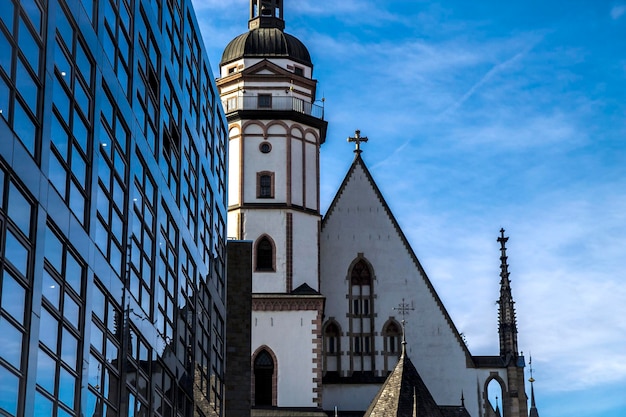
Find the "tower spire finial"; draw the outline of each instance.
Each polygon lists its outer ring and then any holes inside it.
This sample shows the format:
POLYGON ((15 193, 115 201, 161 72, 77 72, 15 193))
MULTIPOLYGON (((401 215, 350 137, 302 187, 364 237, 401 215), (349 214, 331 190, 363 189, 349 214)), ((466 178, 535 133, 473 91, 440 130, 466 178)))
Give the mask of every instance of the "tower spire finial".
POLYGON ((354 142, 356 145, 354 152, 358 155, 362 153, 362 151, 360 148, 360 144, 363 142, 368 142, 368 137, 365 137, 361 136, 361 132, 358 128, 356 131, 355 129, 355 136, 353 137, 348 137, 347 141, 350 142, 354 142))
POLYGON ((531 384, 531 408, 529 413, 529 417, 539 417, 538 411, 536 407, 534 391, 534 384, 535 380, 533 376, 532 360, 532 356, 531 355, 529 359, 530 375, 529 381, 531 384))
POLYGON ((413 306, 406 303, 404 297, 401 303, 396 307, 392 308, 399 312, 403 317, 401 322, 402 326, 402 356, 404 357, 406 354, 406 344, 407 346, 406 337, 406 325, 405 316, 408 315, 410 310, 416 310, 413 306))
POLYGON ((507 363, 518 356, 517 333, 516 317, 513 298, 511 290, 507 260, 506 248, 506 244, 509 238, 505 236, 503 227, 500 231, 500 237, 496 240, 501 244, 500 269, 501 269, 500 276, 500 297, 498 301, 499 307, 499 325, 500 355, 505 359, 507 363))
POLYGON ((283 14, 283 0, 250 0, 250 13, 249 28, 250 30, 258 28, 277 28, 284 31, 285 25, 283 14))

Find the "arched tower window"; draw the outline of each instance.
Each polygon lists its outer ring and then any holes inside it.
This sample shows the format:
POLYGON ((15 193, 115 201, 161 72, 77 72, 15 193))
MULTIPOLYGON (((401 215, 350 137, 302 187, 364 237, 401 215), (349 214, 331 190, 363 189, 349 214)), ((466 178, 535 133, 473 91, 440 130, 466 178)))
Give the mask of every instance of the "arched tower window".
POLYGON ((351 268, 349 277, 350 283, 348 298, 349 302, 351 362, 351 371, 356 372, 375 372, 374 326, 373 289, 373 276, 369 263, 361 257, 354 262, 351 268))
POLYGON ((382 333, 384 346, 384 359, 385 373, 390 372, 397 362, 397 358, 399 357, 401 352, 402 334, 401 326, 397 321, 390 317, 390 320, 384 325, 382 333))
POLYGON ((276 377, 275 371, 276 369, 274 358, 267 349, 263 348, 257 354, 254 360, 254 367, 253 371, 254 375, 254 389, 254 404, 257 406, 270 406, 275 405, 276 377))
POLYGON ((339 374, 340 370, 340 364, 341 350, 340 341, 341 331, 337 322, 331 319, 325 326, 323 333, 324 339, 323 343, 324 349, 324 372, 325 376, 329 372, 339 374))
POLYGON ((256 255, 255 256, 255 270, 263 272, 270 272, 275 271, 275 255, 274 244, 269 236, 265 235, 259 238, 255 246, 256 255))

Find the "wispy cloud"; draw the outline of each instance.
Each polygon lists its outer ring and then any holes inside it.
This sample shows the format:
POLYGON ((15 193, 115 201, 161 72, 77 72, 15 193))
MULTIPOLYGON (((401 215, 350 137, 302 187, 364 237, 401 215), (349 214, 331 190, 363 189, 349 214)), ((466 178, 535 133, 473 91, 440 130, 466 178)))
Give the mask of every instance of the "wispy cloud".
POLYGON ((618 4, 620 5, 616 5, 611 8, 610 15, 613 20, 617 20, 621 18, 626 12, 626 5, 622 4, 618 4))

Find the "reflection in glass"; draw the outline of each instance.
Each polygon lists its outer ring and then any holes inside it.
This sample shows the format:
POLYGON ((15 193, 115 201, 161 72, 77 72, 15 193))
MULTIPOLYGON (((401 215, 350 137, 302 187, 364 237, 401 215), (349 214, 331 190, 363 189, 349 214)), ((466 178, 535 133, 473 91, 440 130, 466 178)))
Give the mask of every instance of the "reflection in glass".
POLYGON ((58 310, 60 306, 60 286, 44 268, 43 274, 42 289, 42 295, 58 310))
POLYGON ((18 40, 20 49, 35 72, 35 73, 39 73, 39 67, 40 49, 32 34, 26 25, 22 16, 20 22, 18 40))
POLYGON ((9 30, 11 34, 13 26, 14 8, 13 4, 10 0, 0 7, 0 18, 5 25, 9 30))
POLYGON ((56 370, 56 361, 52 358, 40 348, 39 348, 37 360, 37 373, 36 382, 39 386, 47 391, 52 394, 54 393, 55 380, 56 370))
POLYGON ((64 304, 63 315, 76 329, 80 329, 79 325, 80 315, 80 308, 79 306, 68 293, 65 293, 64 300, 64 304))
POLYGON ((36 127, 33 121, 26 111, 18 101, 14 101, 14 130, 27 150, 33 155, 35 154, 35 147, 36 127))
POLYGON ((5 271, 2 287, 2 308, 15 318, 20 323, 23 325, 26 299, 25 297, 26 291, 15 279, 12 275, 5 271))
POLYGON ((66 261, 66 275, 65 273, 66 282, 70 284, 73 289, 79 294, 81 294, 82 268, 77 259, 69 252, 67 252, 66 261))
POLYGON ((53 406, 51 401, 39 392, 36 392, 35 396, 34 409, 34 415, 39 416, 52 416, 52 408, 53 406))
POLYGON ((31 220, 31 215, 32 205, 15 186, 12 182, 9 191, 9 206, 8 208, 9 216, 26 236, 30 236, 31 220))
POLYGON ((5 253, 5 257, 24 277, 28 277, 28 250, 14 235, 10 230, 7 230, 6 236, 5 253))
POLYGON ((61 355, 61 359, 73 369, 75 369, 77 364, 78 346, 78 340, 65 328, 63 328, 62 334, 61 355))
POLYGON ((4 318, 0 317, 0 356, 17 369, 19 370, 21 367, 22 339, 23 341, 22 333, 4 318))
POLYGON ((40 332, 39 336, 40 340, 54 352, 58 351, 57 350, 58 323, 56 319, 48 312, 46 308, 42 308, 41 311, 40 328, 40 332))
POLYGON ((17 415, 19 379, 16 376, 1 365, 0 366, 0 394, 0 407, 13 415, 17 415))
POLYGON ((56 270, 60 274, 62 270, 63 247, 60 241, 56 235, 49 229, 47 229, 45 239, 45 257, 48 261, 56 270))
MULTIPOLYGON (((6 74, 10 76, 11 72, 10 70, 12 66, 11 64, 12 60, 12 47, 4 32, 0 30, 0 50, 4 51, 0 56, 0 67, 4 70, 6 74)), ((5 106, 8 101, 2 101, 2 98, 0 98, 0 104, 5 106)))
POLYGON ((61 401, 71 408, 75 407, 74 406, 75 396, 75 390, 76 378, 72 375, 63 367, 61 366, 59 376, 59 394, 58 392, 59 400, 61 401))

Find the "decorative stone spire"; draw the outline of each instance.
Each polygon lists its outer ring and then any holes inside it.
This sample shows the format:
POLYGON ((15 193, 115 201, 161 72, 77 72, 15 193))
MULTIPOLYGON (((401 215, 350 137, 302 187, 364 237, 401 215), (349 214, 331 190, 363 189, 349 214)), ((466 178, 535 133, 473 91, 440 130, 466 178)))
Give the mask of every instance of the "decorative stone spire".
POLYGON ((257 28, 277 28, 284 31, 285 25, 283 14, 283 0, 250 0, 250 18, 248 26, 250 30, 257 28))
POLYGON ((505 229, 500 230, 501 235, 497 240, 501 245, 501 254, 500 258, 501 262, 500 283, 500 297, 498 301, 499 307, 499 332, 500 354, 507 364, 518 357, 517 330, 515 309, 511 289, 508 268, 506 250, 506 243, 509 238, 504 236, 505 229))
POLYGON ((534 392, 534 385, 535 379, 533 378, 532 357, 532 355, 529 360, 530 372, 531 378, 530 376, 529 381, 531 384, 531 406, 529 414, 529 417, 539 417, 539 414, 537 408, 536 408, 534 392))

